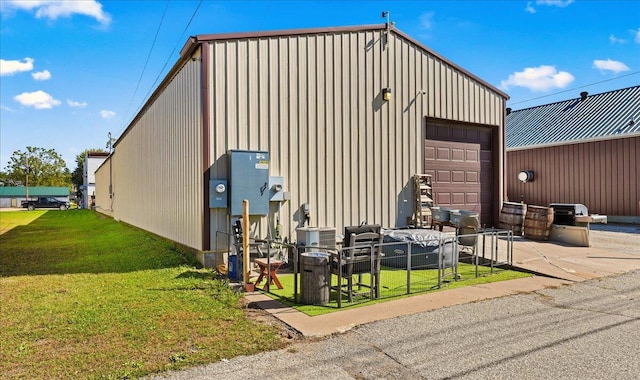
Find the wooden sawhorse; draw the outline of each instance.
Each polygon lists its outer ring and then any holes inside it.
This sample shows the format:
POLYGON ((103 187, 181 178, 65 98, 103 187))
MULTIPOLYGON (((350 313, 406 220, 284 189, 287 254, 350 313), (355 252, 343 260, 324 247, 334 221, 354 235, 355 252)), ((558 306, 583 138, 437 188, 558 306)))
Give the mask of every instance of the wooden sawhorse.
MULTIPOLYGON (((260 267, 260 274, 255 283, 256 287, 263 279, 267 279, 270 275, 271 284, 275 284, 278 289, 284 289, 280 281, 277 276, 277 272, 283 262, 279 260, 271 260, 269 264, 270 268, 269 272, 267 272, 267 265, 268 267, 267 259, 259 258, 253 260, 260 267)), ((263 288, 263 290, 267 290, 270 284, 267 282, 263 288)))

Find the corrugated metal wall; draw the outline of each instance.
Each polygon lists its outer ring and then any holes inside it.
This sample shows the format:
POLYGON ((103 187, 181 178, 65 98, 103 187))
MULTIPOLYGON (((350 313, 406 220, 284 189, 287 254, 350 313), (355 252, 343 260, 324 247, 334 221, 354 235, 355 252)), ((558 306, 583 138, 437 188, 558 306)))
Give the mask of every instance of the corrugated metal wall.
MULTIPOLYGON (((423 171, 424 116, 503 127, 505 98, 401 35, 391 33, 388 42, 384 30, 354 32, 309 34, 214 40, 203 51, 210 62, 210 136, 211 178, 227 178, 226 152, 230 149, 265 150, 270 152, 270 175, 284 176, 292 199, 283 205, 281 222, 284 226, 284 235, 295 238, 294 231, 300 220, 299 208, 303 202, 311 205, 311 225, 340 227, 365 221, 390 226, 403 225, 414 210, 410 177, 423 171), (382 100, 383 87, 392 88, 393 96, 389 103, 382 100)), ((224 211, 212 210, 211 232, 228 231, 228 220, 224 211)), ((267 236, 267 219, 273 227, 273 217, 262 220, 260 236, 267 236)))
POLYGON ((640 160, 640 137, 634 137, 530 149, 507 151, 507 175, 508 195, 510 200, 519 202, 522 196, 526 203, 545 206, 553 202, 572 203, 580 203, 586 205, 590 213, 617 216, 640 216, 640 177, 637 164, 640 160), (533 170, 535 177, 533 182, 524 183, 517 181, 517 174, 523 170, 533 170))
MULTIPOLYGON (((95 209, 99 212, 113 217, 113 211, 111 199, 109 196, 109 189, 112 179, 111 172, 112 174, 112 166, 111 157, 108 157, 100 167, 95 172, 95 209)), ((89 202, 86 207, 90 207, 89 202)))
MULTIPOLYGON (((467 122, 503 129, 505 99, 486 85, 400 33, 390 32, 388 40, 384 29, 356 31, 258 36, 204 42, 203 49, 208 93, 206 107, 202 107, 200 95, 201 79, 200 61, 184 60, 184 66, 175 69, 118 141, 112 156, 96 173, 96 196, 98 210, 126 222, 197 249, 216 249, 215 231, 229 231, 227 211, 210 210, 211 246, 203 232, 205 203, 203 167, 211 166, 210 178, 228 178, 226 152, 230 149, 268 150, 271 156, 271 176, 284 176, 291 199, 283 204, 281 219, 284 235, 295 239, 295 227, 301 223, 299 208, 303 202, 311 205, 311 225, 341 227, 366 221, 387 226, 404 225, 413 211, 411 175, 424 171, 425 117, 467 122), (202 119, 204 111, 209 123, 208 140, 203 142, 202 119), (388 103, 381 98, 385 86, 392 89, 394 95, 388 103), (109 183, 113 184, 113 198, 109 198, 109 183), (203 157, 211 157, 204 166, 203 157)), ((267 237, 273 225, 278 204, 271 204, 271 216, 261 220, 259 235, 267 237)), ((497 175, 502 179, 502 166, 498 164, 497 175)))
MULTIPOLYGON (((118 141, 111 156, 113 185, 112 214, 115 218, 196 249, 202 249, 203 217, 202 128, 202 108, 200 95, 201 81, 201 64, 199 60, 188 60, 172 79, 135 119, 132 125, 118 141)), ((105 163, 96 174, 100 190, 96 189, 99 205, 104 210, 110 209, 108 194, 109 163, 105 163)))

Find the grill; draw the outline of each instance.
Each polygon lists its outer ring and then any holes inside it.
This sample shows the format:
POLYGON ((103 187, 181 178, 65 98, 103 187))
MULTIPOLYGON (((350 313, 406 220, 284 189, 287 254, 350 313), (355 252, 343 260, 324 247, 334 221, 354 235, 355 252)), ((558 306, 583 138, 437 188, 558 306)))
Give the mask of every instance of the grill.
POLYGON ((554 217, 553 224, 561 225, 574 226, 576 225, 576 216, 588 216, 588 210, 586 206, 582 204, 551 203, 548 207, 553 208, 554 212, 554 217))

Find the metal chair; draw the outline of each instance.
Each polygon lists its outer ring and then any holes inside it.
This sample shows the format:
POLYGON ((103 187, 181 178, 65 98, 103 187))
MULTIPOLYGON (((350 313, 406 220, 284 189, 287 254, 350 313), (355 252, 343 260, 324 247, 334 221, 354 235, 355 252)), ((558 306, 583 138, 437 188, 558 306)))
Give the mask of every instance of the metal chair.
MULTIPOLYGON (((241 221, 237 220, 232 226, 232 234, 234 238, 234 246, 238 254, 240 255, 244 254, 243 249, 244 236, 241 221)), ((265 257, 265 256, 261 248, 265 247, 266 241, 252 238, 249 238, 249 252, 251 256, 256 257, 265 257)))
POLYGON ((341 300, 343 295, 347 296, 348 302, 353 302, 354 296, 360 295, 367 296, 371 299, 375 299, 380 297, 380 272, 381 246, 383 238, 383 234, 372 232, 366 232, 358 234, 351 234, 349 237, 345 237, 345 244, 342 250, 334 255, 332 262, 332 274, 337 275, 338 279, 337 285, 331 288, 337 292, 338 307, 341 307, 341 300), (370 273, 368 282, 363 281, 363 274, 370 273), (355 286, 359 290, 366 287, 366 292, 354 291, 355 286), (358 280, 353 280, 356 275, 358 280))
POLYGON ((456 238, 448 237, 440 240, 440 246, 433 251, 439 255, 440 255, 438 268, 439 272, 438 279, 438 286, 440 287, 443 280, 448 276, 452 276, 455 280, 459 279, 458 270, 459 255, 458 252, 456 238), (447 270, 449 270, 449 274, 447 274, 447 270))
POLYGON ((456 233, 457 237, 458 245, 464 247, 471 249, 471 254, 474 255, 475 253, 475 249, 477 244, 478 236, 477 237, 479 226, 480 226, 478 218, 473 216, 463 216, 460 220, 456 233))

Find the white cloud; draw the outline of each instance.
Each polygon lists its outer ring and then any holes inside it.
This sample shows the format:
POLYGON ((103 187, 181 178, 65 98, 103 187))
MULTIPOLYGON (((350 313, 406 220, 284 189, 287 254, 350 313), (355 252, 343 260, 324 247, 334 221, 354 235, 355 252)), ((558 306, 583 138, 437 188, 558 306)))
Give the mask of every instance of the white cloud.
POLYGON ((74 101, 67 99, 67 102, 68 106, 76 108, 83 108, 87 106, 87 104, 86 102, 82 102, 74 101))
MULTIPOLYGON (((574 0, 536 0, 535 4, 537 5, 544 6, 554 6, 563 8, 568 6, 574 2, 574 0)), ((531 14, 537 13, 536 12, 536 10, 533 5, 531 1, 529 1, 526 6, 525 11, 531 14)))
MULTIPOLYGON (((628 31, 630 35, 632 40, 636 43, 640 43, 640 28, 636 29, 632 29, 628 31)), ((625 44, 629 41, 628 40, 621 38, 619 38, 613 35, 610 35, 609 39, 612 44, 625 44)))
POLYGON ((13 75, 19 72, 29 71, 33 70, 33 59, 26 56, 22 61, 16 60, 6 60, 0 59, 0 76, 13 75))
POLYGON ((14 112, 16 111, 2 104, 0 104, 0 110, 1 110, 9 112, 14 112))
POLYGON ((538 5, 545 5, 550 6, 565 7, 569 6, 575 0, 537 0, 536 3, 538 5))
POLYGON ((420 25, 423 29, 427 30, 431 30, 433 26, 433 22, 434 12, 429 12, 423 14, 419 16, 420 25))
POLYGON ((617 73, 630 70, 628 66, 623 63, 618 61, 614 61, 610 59, 605 60, 593 60, 593 67, 602 71, 610 71, 614 73, 617 73))
POLYGON ((100 113, 101 117, 107 119, 109 119, 115 117, 116 113, 114 111, 106 110, 101 110, 100 113))
POLYGON ((34 107, 36 109, 50 109, 61 104, 59 100, 54 99, 51 95, 43 91, 39 90, 40 91, 31 92, 29 93, 25 92, 21 94, 14 97, 15 100, 24 106, 30 107, 34 107))
POLYGON ((74 0, 3 0, 3 8, 7 8, 6 10, 16 9, 20 10, 31 11, 35 10, 37 18, 47 18, 51 20, 55 20, 59 17, 70 17, 76 14, 82 15, 94 18, 103 25, 109 25, 111 21, 111 16, 102 10, 102 4, 94 0, 86 0, 82 1, 74 0))
POLYGON ((625 44, 627 41, 623 39, 618 38, 613 35, 610 35, 609 39, 612 44, 617 44, 615 43, 621 44, 625 44))
POLYGON ((533 7, 531 2, 527 2, 527 5, 525 9, 528 13, 532 14, 536 13, 536 11, 534 7, 533 7))
POLYGON ((533 91, 547 91, 556 88, 563 88, 569 85, 575 79, 573 75, 567 72, 563 71, 558 72, 555 67, 547 65, 542 65, 538 67, 525 68, 523 71, 512 73, 507 80, 500 81, 503 89, 508 89, 512 86, 523 87, 527 88, 533 91))
POLYGON ((43 81, 47 80, 51 78, 51 75, 49 71, 48 70, 44 70, 44 71, 32 73, 32 77, 36 80, 43 81))

